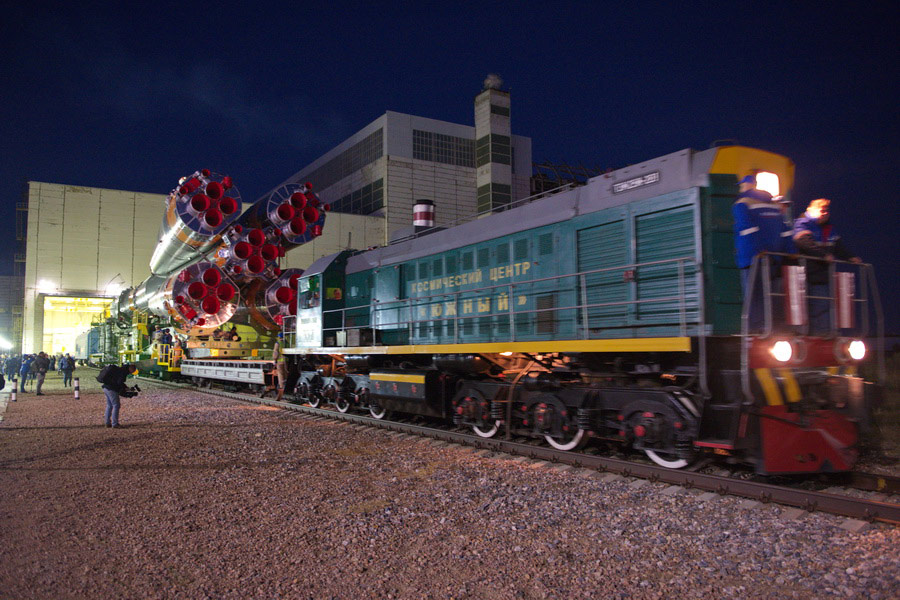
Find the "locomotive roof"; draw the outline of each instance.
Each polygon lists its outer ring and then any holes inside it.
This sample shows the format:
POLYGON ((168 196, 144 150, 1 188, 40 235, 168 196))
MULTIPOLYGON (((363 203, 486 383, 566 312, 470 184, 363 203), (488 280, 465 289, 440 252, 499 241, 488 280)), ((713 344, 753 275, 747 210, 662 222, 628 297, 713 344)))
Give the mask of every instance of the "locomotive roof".
MULTIPOLYGON (((585 185, 523 203, 518 206, 420 237, 402 240, 383 247, 355 253, 347 259, 346 273, 353 273, 412 260, 507 235, 567 220, 573 217, 646 199, 689 188, 708 185, 708 175, 718 152, 722 147, 699 151, 685 149, 607 173, 590 179, 585 185)), ((339 255, 335 254, 318 259, 306 270, 305 275, 312 275, 322 271, 339 255)))

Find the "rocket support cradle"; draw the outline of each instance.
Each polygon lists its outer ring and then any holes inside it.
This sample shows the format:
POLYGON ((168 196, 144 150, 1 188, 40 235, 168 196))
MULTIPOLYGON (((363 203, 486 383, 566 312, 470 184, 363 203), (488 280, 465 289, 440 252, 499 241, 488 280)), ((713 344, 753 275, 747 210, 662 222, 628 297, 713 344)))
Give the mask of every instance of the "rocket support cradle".
POLYGON ((328 205, 323 205, 310 190, 310 185, 287 184, 263 197, 240 216, 240 196, 230 178, 203 170, 183 179, 167 198, 158 244, 151 259, 151 276, 136 287, 124 291, 111 305, 111 316, 121 326, 129 326, 134 311, 174 320, 181 329, 218 327, 229 321, 244 323, 261 330, 278 330, 285 315, 295 314, 296 285, 302 269, 281 270, 276 262, 287 251, 321 235, 328 205))

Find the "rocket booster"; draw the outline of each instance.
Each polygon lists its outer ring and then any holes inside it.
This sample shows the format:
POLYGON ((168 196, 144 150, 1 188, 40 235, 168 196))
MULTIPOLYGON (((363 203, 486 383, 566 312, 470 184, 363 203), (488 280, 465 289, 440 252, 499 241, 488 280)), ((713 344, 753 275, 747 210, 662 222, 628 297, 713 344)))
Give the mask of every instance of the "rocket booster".
POLYGON ((230 177, 218 175, 205 169, 181 180, 177 188, 170 193, 167 199, 158 242, 150 261, 151 274, 158 276, 168 276, 193 263, 203 259, 204 255, 218 245, 225 229, 241 215, 241 198, 230 177))
POLYGON ((303 269, 287 269, 279 272, 274 280, 255 279, 240 289, 242 304, 232 321, 250 325, 257 329, 273 331, 280 329, 285 316, 296 314, 296 302, 298 281, 303 272, 303 269))
POLYGON ((239 223, 245 228, 261 228, 266 234, 267 239, 279 244, 286 251, 308 242, 322 234, 326 212, 331 207, 322 203, 311 190, 311 184, 286 184, 276 189, 256 202, 241 217, 239 223))

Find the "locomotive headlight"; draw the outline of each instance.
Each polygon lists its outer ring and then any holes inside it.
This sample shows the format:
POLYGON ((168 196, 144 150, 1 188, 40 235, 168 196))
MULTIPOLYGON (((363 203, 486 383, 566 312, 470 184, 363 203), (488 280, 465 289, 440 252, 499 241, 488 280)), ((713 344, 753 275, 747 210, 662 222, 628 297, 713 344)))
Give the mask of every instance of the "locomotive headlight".
POLYGON ((793 347, 791 343, 785 340, 781 340, 774 343, 770 351, 770 352, 775 359, 780 362, 786 362, 790 361, 793 355, 793 347))
POLYGON ((854 360, 861 360, 865 357, 866 353, 866 346, 862 340, 854 340, 848 345, 847 350, 850 357, 854 360))
POLYGON ((779 176, 770 172, 761 171, 756 173, 756 185, 757 189, 767 191, 774 197, 779 196, 780 194, 779 176))

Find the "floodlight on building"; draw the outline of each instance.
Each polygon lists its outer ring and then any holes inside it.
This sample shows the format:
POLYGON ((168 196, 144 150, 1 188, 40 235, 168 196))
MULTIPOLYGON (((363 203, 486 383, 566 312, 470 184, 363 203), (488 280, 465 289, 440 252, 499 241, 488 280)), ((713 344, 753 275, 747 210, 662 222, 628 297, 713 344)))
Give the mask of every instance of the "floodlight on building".
POLYGON ((104 295, 114 297, 119 295, 124 288, 125 282, 124 278, 120 273, 116 273, 107 283, 104 289, 104 295), (121 284, 116 281, 121 279, 121 284))
POLYGON ((37 282, 37 289, 39 293, 43 293, 47 294, 56 292, 57 288, 55 284, 48 280, 44 279, 37 282))
POLYGON ((7 350, 12 348, 13 344, 2 336, 0 336, 0 350, 7 350))

